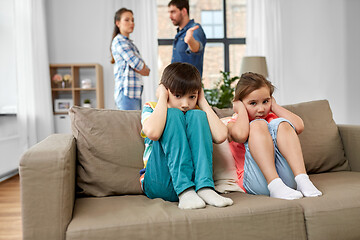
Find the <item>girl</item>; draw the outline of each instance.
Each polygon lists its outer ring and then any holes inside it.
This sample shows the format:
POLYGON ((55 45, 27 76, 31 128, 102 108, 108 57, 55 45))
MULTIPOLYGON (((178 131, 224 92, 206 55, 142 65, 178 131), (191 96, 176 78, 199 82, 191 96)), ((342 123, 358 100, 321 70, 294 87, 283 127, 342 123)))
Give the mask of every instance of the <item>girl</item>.
POLYGON ((253 73, 249 72, 242 75, 236 87, 233 108, 236 113, 228 125, 230 136, 230 147, 236 162, 239 184, 246 192, 253 194, 269 195, 272 197, 286 199, 298 199, 304 197, 315 197, 323 194, 312 184, 306 172, 301 147, 297 134, 300 134, 304 128, 303 120, 298 116, 277 104, 275 100, 272 96, 274 90, 274 86, 260 74, 253 73))
POLYGON ((139 51, 132 41, 129 38, 134 29, 134 22, 133 13, 130 9, 122 8, 116 12, 114 19, 114 29, 112 37, 112 41, 110 49, 112 57, 111 63, 114 64, 115 86, 114 96, 117 107, 122 110, 141 110, 141 97, 143 86, 142 76, 148 76, 150 71, 142 59, 139 51))
POLYGON ((182 209, 188 209, 203 208, 207 204, 219 207, 232 206, 233 200, 218 195, 214 190, 214 184, 212 176, 212 142, 221 143, 227 138, 227 129, 212 110, 204 96, 199 72, 193 65, 186 63, 173 63, 165 68, 157 91, 158 103, 146 103, 142 112, 142 133, 145 137, 144 168, 141 172, 142 174, 140 179, 143 191, 150 198, 161 198, 168 201, 179 201, 178 207, 182 209))

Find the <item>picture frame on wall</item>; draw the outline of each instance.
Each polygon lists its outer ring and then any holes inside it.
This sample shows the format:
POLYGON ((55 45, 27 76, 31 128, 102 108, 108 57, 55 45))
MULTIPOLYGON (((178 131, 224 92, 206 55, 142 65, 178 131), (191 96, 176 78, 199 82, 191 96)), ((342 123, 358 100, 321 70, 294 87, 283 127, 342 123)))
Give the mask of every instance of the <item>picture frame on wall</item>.
POLYGON ((54 104, 54 108, 56 113, 65 112, 67 112, 69 110, 72 105, 73 107, 73 100, 71 99, 55 99, 54 104))

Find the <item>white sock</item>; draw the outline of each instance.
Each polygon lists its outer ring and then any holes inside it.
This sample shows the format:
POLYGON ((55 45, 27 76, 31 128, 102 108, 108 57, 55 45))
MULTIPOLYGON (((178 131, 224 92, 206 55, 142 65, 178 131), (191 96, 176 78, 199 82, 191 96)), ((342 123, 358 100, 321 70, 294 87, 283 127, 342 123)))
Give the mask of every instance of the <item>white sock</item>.
POLYGON ((179 203, 178 207, 181 209, 193 209, 204 208, 206 205, 204 201, 199 197, 193 188, 189 188, 183 192, 178 196, 179 198, 179 203))
POLYGON ((218 207, 222 207, 229 206, 233 204, 233 200, 232 199, 223 197, 216 193, 212 188, 206 188, 208 187, 198 190, 197 194, 208 204, 211 205, 218 207))
POLYGON ((293 189, 284 184, 284 182, 279 178, 277 178, 273 180, 268 184, 268 188, 270 192, 270 197, 278 198, 283 199, 289 200, 298 199, 302 198, 303 196, 301 192, 293 189))
POLYGON ((314 197, 321 196, 322 194, 313 184, 309 178, 310 177, 306 174, 300 174, 295 177, 295 180, 297 184, 297 190, 301 191, 304 196, 307 197, 314 197))

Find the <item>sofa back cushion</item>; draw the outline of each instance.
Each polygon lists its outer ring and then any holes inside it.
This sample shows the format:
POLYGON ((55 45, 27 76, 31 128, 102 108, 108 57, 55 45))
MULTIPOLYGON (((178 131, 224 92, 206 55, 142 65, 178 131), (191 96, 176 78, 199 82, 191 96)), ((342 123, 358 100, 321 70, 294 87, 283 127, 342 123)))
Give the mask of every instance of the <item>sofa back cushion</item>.
MULTIPOLYGON (((327 100, 316 100, 318 101, 313 101, 289 105, 283 106, 287 109, 301 117, 304 122, 305 129, 299 136, 303 153, 306 168, 308 173, 318 173, 330 171, 336 171, 349 170, 349 164, 345 157, 342 141, 336 123, 334 122, 331 109, 327 100)), ((230 115, 234 112, 229 109, 224 109, 214 108, 214 110, 219 117, 225 117, 230 115)))
POLYGON ((337 125, 334 121, 333 118, 329 103, 327 100, 319 100, 308 102, 284 106, 287 109, 301 117, 304 122, 305 128, 303 132, 299 136, 302 148, 305 163, 308 173, 318 173, 330 171, 335 171, 350 170, 348 162, 345 157, 344 149, 337 125))
POLYGON ((141 127, 140 116, 141 118, 141 111, 126 111, 85 108, 74 106, 69 111, 72 124, 72 131, 77 143, 77 155, 78 159, 77 172, 77 181, 79 193, 89 196, 96 196, 100 197, 105 196, 127 194, 140 194, 142 193, 139 181, 139 170, 143 168, 142 157, 144 149, 144 142, 140 135, 141 127))

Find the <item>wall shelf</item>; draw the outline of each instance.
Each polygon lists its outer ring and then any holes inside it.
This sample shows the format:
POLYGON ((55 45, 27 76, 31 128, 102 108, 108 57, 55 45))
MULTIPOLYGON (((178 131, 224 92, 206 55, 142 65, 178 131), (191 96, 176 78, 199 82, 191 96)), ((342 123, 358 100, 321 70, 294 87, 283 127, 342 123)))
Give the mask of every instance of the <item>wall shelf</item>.
POLYGON ((78 64, 50 64, 50 77, 54 119, 55 129, 55 133, 71 133, 71 122, 68 113, 68 109, 71 105, 82 106, 85 99, 90 99, 92 107, 100 108, 104 108, 103 70, 101 64, 91 63, 80 63, 78 64), (71 83, 67 83, 63 89, 62 84, 57 84, 52 81, 54 74, 59 74, 63 77, 64 75, 69 74, 72 80, 71 83), (84 79, 87 84, 81 84, 84 79))
POLYGON ((92 107, 100 108, 104 108, 104 99, 103 78, 103 74, 102 65, 95 63, 79 63, 77 64, 50 64, 50 76, 53 106, 53 110, 54 114, 67 114, 67 112, 63 112, 55 111, 55 99, 70 99, 73 101, 73 105, 81 106, 86 98, 91 100, 92 107), (70 84, 64 88, 59 87, 59 85, 54 83, 52 79, 55 74, 59 74, 63 76, 68 73, 71 76, 72 80, 70 84), (91 82, 91 88, 83 88, 81 83, 85 78, 91 82))

